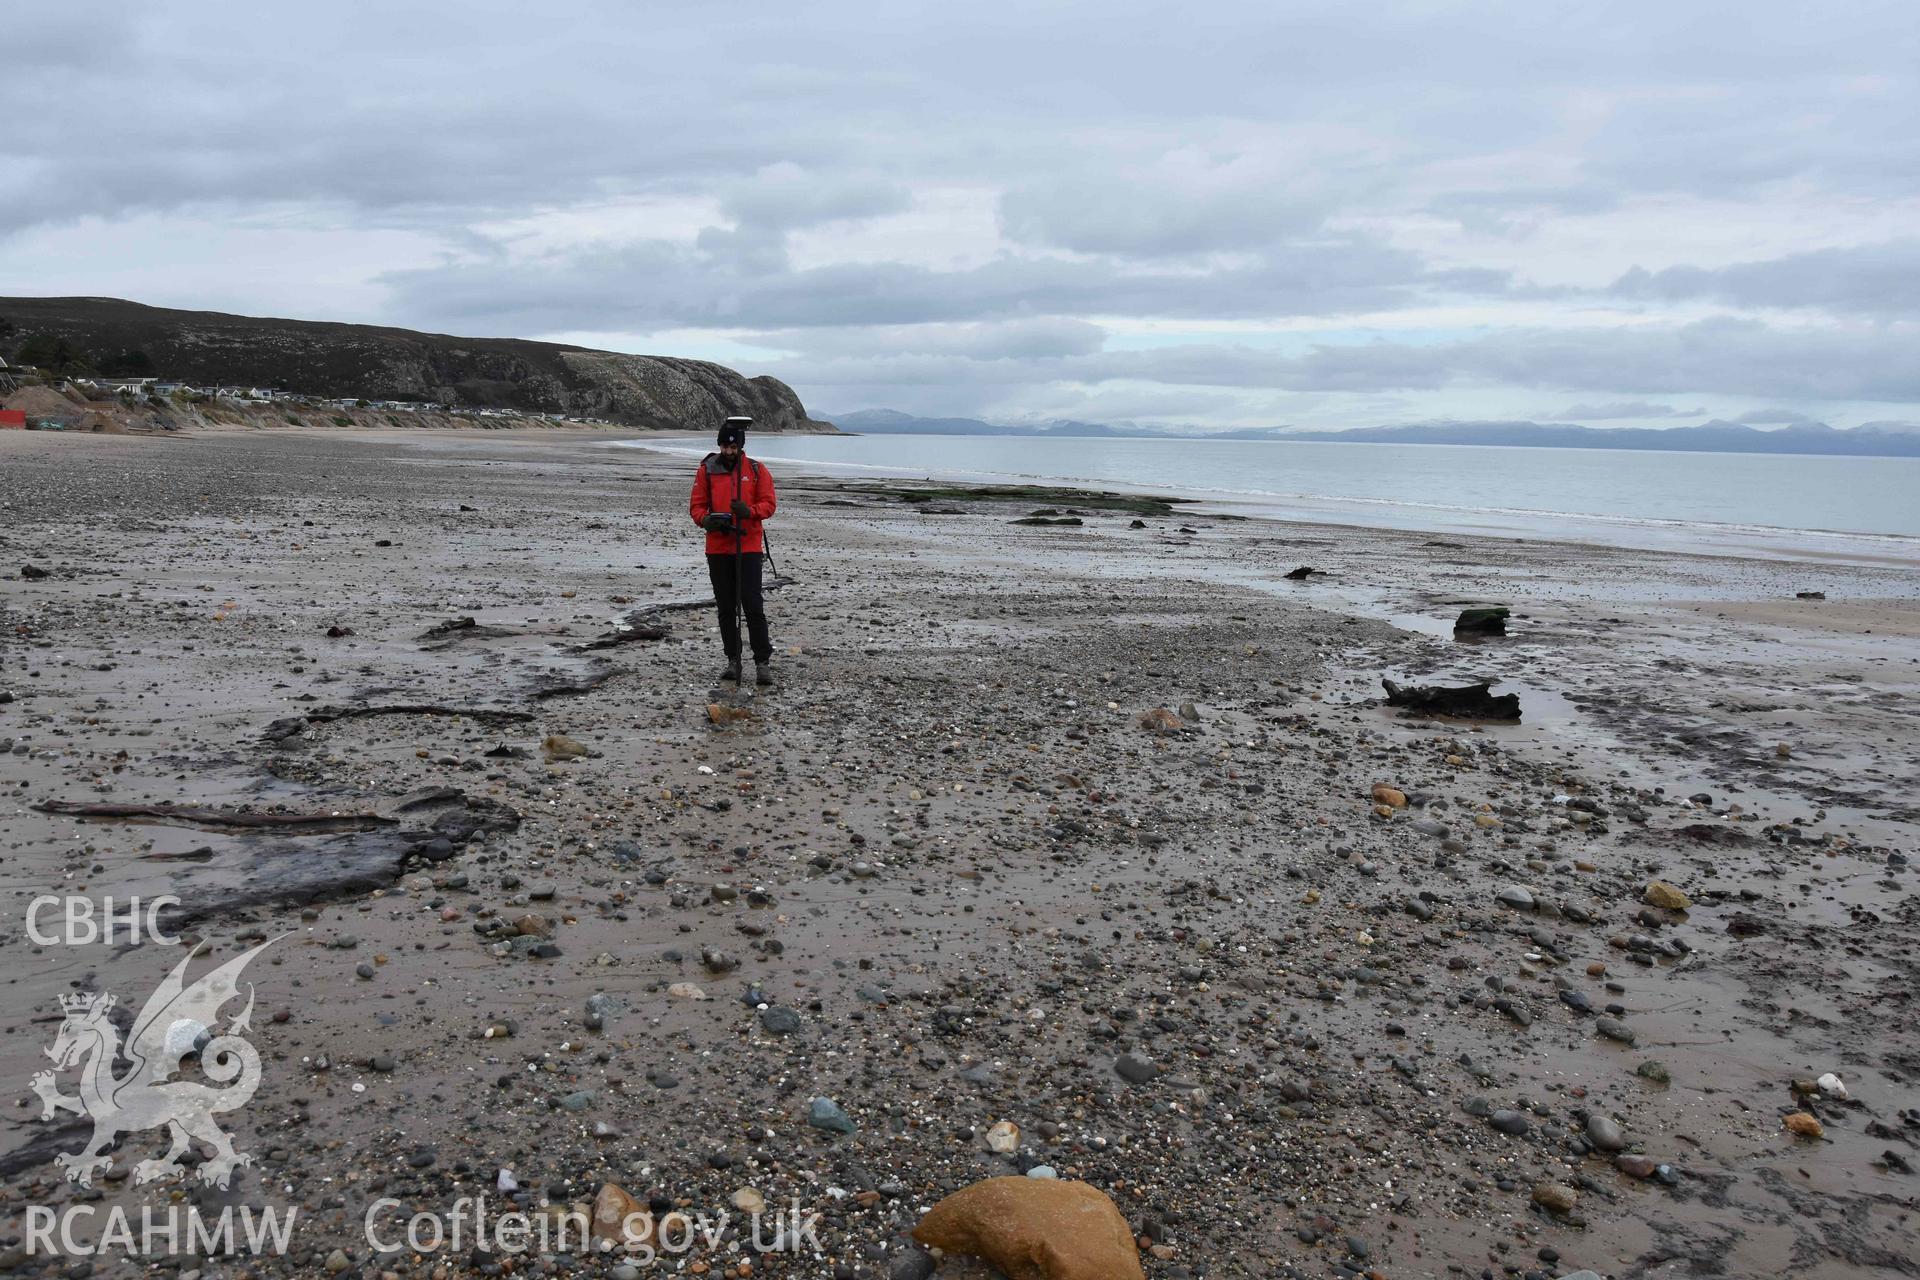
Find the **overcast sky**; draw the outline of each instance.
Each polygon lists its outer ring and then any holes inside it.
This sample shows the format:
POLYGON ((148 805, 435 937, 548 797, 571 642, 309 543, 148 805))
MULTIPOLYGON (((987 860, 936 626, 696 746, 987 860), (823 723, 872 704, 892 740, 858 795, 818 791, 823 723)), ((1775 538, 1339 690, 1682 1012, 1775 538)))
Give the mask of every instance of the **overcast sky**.
POLYGON ((69 3, 11 13, 0 43, 0 294, 119 296, 161 305, 560 340, 631 351, 700 356, 787 379, 820 412, 876 407, 984 417, 1331 427, 1471 416, 1670 426, 1719 415, 1759 422, 1920 420, 1920 21, 1913 3, 1250 3, 1246 2, 690 3, 69 3))

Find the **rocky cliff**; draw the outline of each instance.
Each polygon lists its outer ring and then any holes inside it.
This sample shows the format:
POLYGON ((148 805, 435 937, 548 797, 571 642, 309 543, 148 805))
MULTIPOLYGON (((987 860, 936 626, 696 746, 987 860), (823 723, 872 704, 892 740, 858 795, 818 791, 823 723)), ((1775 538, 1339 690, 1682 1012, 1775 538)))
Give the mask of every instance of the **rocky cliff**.
POLYGON ((830 424, 811 420, 793 390, 773 377, 748 377, 715 363, 669 357, 641 356, 512 339, 461 338, 392 328, 172 310, 106 298, 0 298, 0 319, 11 323, 15 332, 0 340, 0 354, 10 355, 26 340, 42 335, 61 338, 102 369, 140 352, 159 376, 200 384, 265 386, 321 396, 423 401, 453 405, 590 416, 646 428, 710 430, 728 415, 752 415, 759 431, 831 430, 830 424))

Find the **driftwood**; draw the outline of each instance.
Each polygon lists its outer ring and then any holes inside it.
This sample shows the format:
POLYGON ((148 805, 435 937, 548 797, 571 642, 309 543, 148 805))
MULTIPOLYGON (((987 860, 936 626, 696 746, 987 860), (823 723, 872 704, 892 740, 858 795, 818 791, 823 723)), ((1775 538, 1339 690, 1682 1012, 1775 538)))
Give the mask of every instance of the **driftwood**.
POLYGON ((617 623, 614 630, 576 647, 581 650, 599 650, 639 641, 655 641, 667 638, 671 628, 651 617, 652 610, 642 610, 624 617, 617 623))
POLYGON ((1518 694, 1491 695, 1489 681, 1462 687, 1420 686, 1403 686, 1391 679, 1382 678, 1388 704, 1424 713, 1479 719, 1517 721, 1521 718, 1518 694))
POLYGON ((435 651, 443 649, 458 641, 490 639, 517 636, 525 633, 517 630, 479 623, 472 617, 463 616, 437 624, 415 638, 426 650, 435 651))
POLYGON ((1694 823, 1676 829, 1676 834, 1700 843, 1732 847, 1744 846, 1752 843, 1753 838, 1749 833, 1726 825, 1707 823, 1694 823))
POLYGON ((397 820, 372 813, 314 814, 265 813, 187 805, 157 804, 83 803, 50 801, 33 806, 45 813, 87 818, 140 820, 237 830, 336 831, 362 831, 395 824, 397 820))
POLYGON ((1297 581, 1304 580, 1312 576, 1325 576, 1326 571, 1319 570, 1310 566, 1300 566, 1290 571, 1284 575, 1286 579, 1297 581))
POLYGON ((398 813, 441 804, 467 801, 466 793, 458 788, 447 786, 429 786, 408 793, 395 802, 392 809, 398 813))
POLYGON ((299 735, 310 724, 361 717, 395 715, 427 715, 466 718, 488 727, 527 722, 536 718, 532 713, 502 709, 448 706, 436 704, 382 704, 353 707, 327 707, 273 720, 262 732, 267 742, 280 742, 299 735))

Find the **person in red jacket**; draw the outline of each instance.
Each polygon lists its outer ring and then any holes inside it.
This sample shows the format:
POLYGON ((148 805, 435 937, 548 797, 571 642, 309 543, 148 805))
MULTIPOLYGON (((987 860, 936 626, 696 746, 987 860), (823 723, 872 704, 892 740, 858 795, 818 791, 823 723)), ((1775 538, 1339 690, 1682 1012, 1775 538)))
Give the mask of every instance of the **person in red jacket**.
POLYGON ((745 433, 751 418, 730 416, 718 431, 718 451, 705 456, 694 478, 689 509, 692 520, 706 531, 706 554, 727 665, 721 678, 738 682, 741 678, 741 646, 735 603, 745 612, 758 685, 772 685, 772 647, 763 603, 762 576, 765 548, 763 523, 776 512, 774 480, 765 467, 745 455, 745 433))

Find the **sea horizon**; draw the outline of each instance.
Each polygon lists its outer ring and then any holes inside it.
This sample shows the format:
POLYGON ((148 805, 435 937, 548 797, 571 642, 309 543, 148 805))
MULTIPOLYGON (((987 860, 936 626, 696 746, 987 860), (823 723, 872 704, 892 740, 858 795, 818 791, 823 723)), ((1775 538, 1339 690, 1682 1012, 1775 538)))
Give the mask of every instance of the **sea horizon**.
MULTIPOLYGON (((1920 561, 1920 513, 1906 496, 1920 480, 1920 459, 1419 443, 848 433, 762 436, 751 442, 755 457, 806 474, 1103 488, 1189 499, 1196 509, 1289 521, 1583 542, 1639 549, 1883 563, 1920 561), (1207 445, 1205 458, 1179 456, 1195 443, 1207 445)), ((614 442, 694 457, 706 451, 697 441, 682 445, 655 438, 614 442)))

